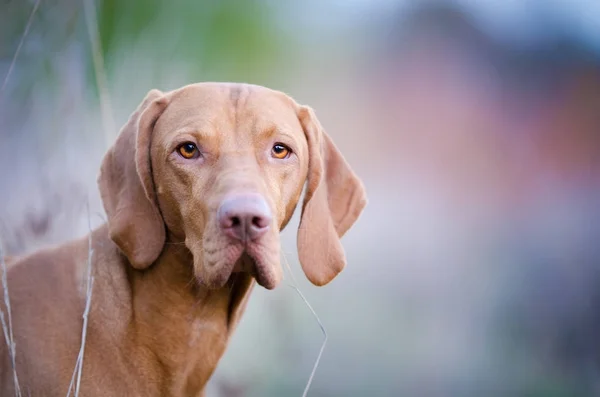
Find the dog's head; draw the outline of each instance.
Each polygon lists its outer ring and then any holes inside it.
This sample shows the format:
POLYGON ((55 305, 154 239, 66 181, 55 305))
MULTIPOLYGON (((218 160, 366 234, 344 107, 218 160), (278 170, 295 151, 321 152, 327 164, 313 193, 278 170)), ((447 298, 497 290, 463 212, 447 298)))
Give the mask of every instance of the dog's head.
POLYGON ((110 236, 135 268, 143 269, 151 265, 162 252, 166 240, 184 242, 194 258, 194 272, 201 283, 211 288, 222 287, 234 271, 250 271, 258 283, 268 289, 276 287, 281 278, 279 233, 290 220, 305 184, 306 189, 298 235, 299 258, 306 276, 314 285, 325 285, 346 266, 340 239, 358 217, 366 204, 364 187, 322 128, 312 109, 299 105, 284 93, 253 85, 214 83, 198 83, 167 93, 151 90, 123 128, 114 145, 104 157, 99 178, 100 191, 108 219, 110 236))

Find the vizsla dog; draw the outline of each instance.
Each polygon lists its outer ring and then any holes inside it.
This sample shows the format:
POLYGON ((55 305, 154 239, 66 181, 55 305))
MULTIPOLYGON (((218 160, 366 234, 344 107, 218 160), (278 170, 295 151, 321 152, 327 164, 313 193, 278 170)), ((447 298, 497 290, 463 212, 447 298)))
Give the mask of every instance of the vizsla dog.
MULTIPOLYGON (((286 94, 259 86, 223 83, 196 83, 167 93, 151 90, 124 127, 103 160, 98 181, 108 222, 83 239, 40 251, 10 262, 8 278, 18 379, 23 396, 66 396, 81 345, 89 250, 94 280, 80 387, 80 396, 201 396, 245 308, 255 281, 267 289, 275 288, 282 278, 279 232, 286 226, 306 185, 297 243, 300 261, 307 278, 318 287, 328 283, 345 267, 345 256, 340 239, 354 223, 367 203, 364 187, 322 128, 312 109, 299 105, 286 94)), ((0 342, 0 396, 14 396, 13 370, 4 338, 0 342)), ((5 315, 8 307, 0 303, 5 315)))

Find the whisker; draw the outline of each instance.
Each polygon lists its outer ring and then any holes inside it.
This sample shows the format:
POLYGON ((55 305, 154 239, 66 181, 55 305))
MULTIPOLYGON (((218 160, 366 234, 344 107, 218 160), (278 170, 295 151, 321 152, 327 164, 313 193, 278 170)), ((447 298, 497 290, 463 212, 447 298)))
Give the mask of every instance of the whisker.
POLYGON ((165 245, 185 245, 185 242, 165 242, 165 245))
POLYGON ((193 275, 187 283, 186 282, 185 288, 190 288, 196 281, 195 275, 194 277, 193 275))

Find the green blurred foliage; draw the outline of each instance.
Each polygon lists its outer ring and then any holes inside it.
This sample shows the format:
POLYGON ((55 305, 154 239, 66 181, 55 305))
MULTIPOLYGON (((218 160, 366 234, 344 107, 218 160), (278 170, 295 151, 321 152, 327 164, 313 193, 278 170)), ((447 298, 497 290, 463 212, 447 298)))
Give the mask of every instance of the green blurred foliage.
POLYGON ((260 77, 264 69, 275 59, 283 39, 275 27, 273 11, 268 4, 260 0, 225 0, 221 1, 209 0, 184 0, 172 1, 150 0, 103 0, 100 5, 98 16, 100 34, 104 56, 110 69, 118 66, 110 62, 111 58, 120 51, 126 51, 140 45, 148 46, 146 54, 153 67, 168 69, 171 60, 186 61, 191 77, 198 80, 223 79, 252 80, 260 77))

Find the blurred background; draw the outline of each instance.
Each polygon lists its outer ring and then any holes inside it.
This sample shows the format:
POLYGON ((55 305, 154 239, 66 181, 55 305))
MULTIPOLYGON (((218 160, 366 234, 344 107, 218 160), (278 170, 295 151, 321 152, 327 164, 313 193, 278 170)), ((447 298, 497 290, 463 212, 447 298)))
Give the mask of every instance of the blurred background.
MULTIPOLYGON (((42 0, 31 18, 30 28, 0 96, 0 238, 8 254, 18 254, 88 233, 88 217, 95 226, 105 219, 95 182, 100 160, 131 112, 151 88, 169 90, 196 81, 242 81, 282 90, 314 108, 326 129, 367 186, 370 202, 361 219, 343 239, 349 262, 346 269, 329 287, 314 288, 305 280, 297 262, 295 242, 297 219, 284 232, 283 247, 300 287, 326 327, 329 339, 309 396, 600 396, 600 2, 593 0, 494 0, 481 1, 307 0, 300 2, 269 0, 126 0, 42 0)), ((208 396, 301 396, 324 337, 316 321, 296 292, 285 283, 274 292, 256 288, 247 311, 209 387, 208 396)), ((4 82, 36 2, 31 0, 0 0, 0 82, 4 82)))

